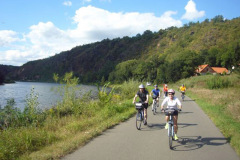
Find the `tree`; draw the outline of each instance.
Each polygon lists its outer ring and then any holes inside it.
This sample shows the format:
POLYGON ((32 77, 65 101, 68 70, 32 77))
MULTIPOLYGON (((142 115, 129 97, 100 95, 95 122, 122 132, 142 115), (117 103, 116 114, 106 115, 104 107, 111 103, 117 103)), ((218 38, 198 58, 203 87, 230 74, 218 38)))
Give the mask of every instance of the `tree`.
POLYGON ((157 70, 157 72, 156 83, 160 83, 158 84, 163 83, 167 83, 168 81, 166 79, 166 73, 165 75, 166 71, 167 66, 166 68, 164 64, 163 64, 159 66, 157 70))
POLYGON ((208 54, 205 60, 207 61, 205 62, 211 66, 216 66, 217 62, 218 50, 217 48, 211 48, 208 52, 208 54))
POLYGON ((212 22, 216 23, 219 22, 224 22, 224 17, 222 15, 219 15, 215 16, 212 20, 212 22))
POLYGON ((5 79, 5 75, 0 71, 0 84, 3 84, 5 79))
POLYGON ((110 81, 116 80, 114 81, 118 82, 121 82, 126 81, 131 78, 133 77, 133 73, 138 62, 137 60, 129 60, 118 64, 115 69, 114 72, 110 73, 109 80, 110 81))

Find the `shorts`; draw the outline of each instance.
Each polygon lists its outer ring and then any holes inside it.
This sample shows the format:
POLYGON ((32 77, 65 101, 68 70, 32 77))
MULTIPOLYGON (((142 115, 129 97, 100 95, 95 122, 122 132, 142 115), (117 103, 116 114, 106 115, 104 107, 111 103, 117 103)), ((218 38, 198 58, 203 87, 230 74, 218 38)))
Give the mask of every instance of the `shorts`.
POLYGON ((148 103, 143 103, 143 108, 147 109, 148 107, 148 103))
POLYGON ((167 90, 165 93, 164 91, 165 96, 166 98, 168 94, 167 90))
MULTIPOLYGON (((179 116, 178 115, 178 111, 176 109, 173 113, 173 115, 179 116)), ((169 113, 165 112, 165 115, 168 116, 168 114, 169 113)))

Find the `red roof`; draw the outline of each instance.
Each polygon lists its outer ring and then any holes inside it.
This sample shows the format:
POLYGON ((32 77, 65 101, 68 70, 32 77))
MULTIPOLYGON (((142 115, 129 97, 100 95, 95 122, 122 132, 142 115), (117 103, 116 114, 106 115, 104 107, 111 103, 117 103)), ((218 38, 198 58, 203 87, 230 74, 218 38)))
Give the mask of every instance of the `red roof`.
POLYGON ((207 64, 203 65, 199 65, 196 71, 197 73, 201 73, 206 67, 208 67, 212 69, 211 73, 215 73, 213 72, 221 74, 225 72, 226 73, 228 73, 228 70, 226 68, 222 67, 211 67, 207 64))
POLYGON ((226 74, 228 71, 226 68, 222 67, 211 67, 216 73, 220 73, 221 74, 225 72, 226 74))
POLYGON ((203 65, 198 66, 198 71, 199 73, 205 68, 209 65, 207 64, 203 65))

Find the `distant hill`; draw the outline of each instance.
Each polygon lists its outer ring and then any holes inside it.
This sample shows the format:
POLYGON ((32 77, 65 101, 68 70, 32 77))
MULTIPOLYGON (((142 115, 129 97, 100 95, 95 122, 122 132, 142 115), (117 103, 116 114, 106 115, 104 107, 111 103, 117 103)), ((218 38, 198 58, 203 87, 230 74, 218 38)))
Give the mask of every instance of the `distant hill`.
POLYGON ((14 74, 14 72, 16 72, 20 67, 13 66, 9 65, 0 65, 0 84, 4 83, 4 82, 6 83, 7 81, 7 83, 11 81, 11 79, 15 78, 10 76, 13 74, 14 74))
POLYGON ((7 73, 16 80, 37 81, 52 81, 53 73, 57 73, 61 76, 68 72, 73 71, 74 75, 78 77, 82 83, 111 81, 120 82, 132 78, 140 80, 153 81, 160 83, 179 80, 178 79, 192 76, 197 65, 207 63, 213 66, 223 66, 227 68, 240 63, 240 18, 236 18, 231 20, 225 20, 220 14, 211 20, 207 19, 201 23, 195 23, 191 22, 180 28, 172 27, 154 33, 148 30, 141 35, 139 34, 133 37, 127 37, 112 39, 113 40, 106 39, 100 42, 79 46, 67 51, 62 52, 51 57, 45 59, 28 62, 20 67, 13 70, 7 73))

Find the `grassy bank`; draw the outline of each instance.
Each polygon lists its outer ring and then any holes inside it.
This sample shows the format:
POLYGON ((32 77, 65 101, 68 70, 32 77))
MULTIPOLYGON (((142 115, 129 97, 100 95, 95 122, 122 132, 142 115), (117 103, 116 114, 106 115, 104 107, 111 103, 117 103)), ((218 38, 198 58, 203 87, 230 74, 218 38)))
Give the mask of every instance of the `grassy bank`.
POLYGON ((58 88, 58 91, 63 91, 64 96, 63 101, 53 108, 45 111, 40 111, 36 109, 37 101, 37 97, 33 92, 28 100, 28 104, 23 112, 21 112, 13 107, 14 104, 11 100, 5 110, 1 110, 0 114, 5 115, 5 118, 0 131, 1 136, 0 139, 0 159, 36 159, 40 160, 51 159, 58 159, 64 155, 71 152, 86 143, 94 137, 100 134, 105 130, 113 126, 126 120, 135 113, 135 108, 132 104, 132 98, 136 91, 138 82, 132 81, 127 82, 120 86, 115 86, 113 90, 107 92, 107 86, 99 89, 98 100, 91 100, 87 94, 81 98, 76 98, 76 92, 81 89, 76 87, 78 80, 68 74, 64 77, 66 84, 63 88, 58 88), (20 119, 23 123, 19 123, 20 119))
POLYGON ((194 77, 188 79, 184 79, 180 81, 175 84, 175 89, 182 84, 185 84, 187 88, 187 95, 191 98, 195 100, 196 102, 204 111, 220 130, 227 139, 232 147, 234 148, 236 152, 240 155, 240 103, 239 99, 240 91, 240 76, 236 74, 220 76, 209 75, 194 77))

